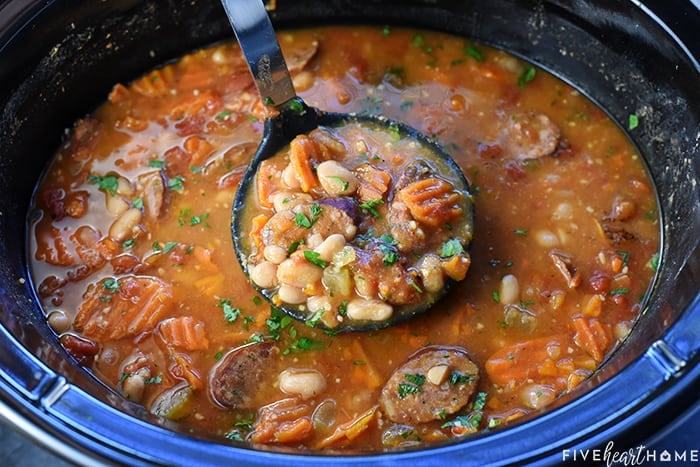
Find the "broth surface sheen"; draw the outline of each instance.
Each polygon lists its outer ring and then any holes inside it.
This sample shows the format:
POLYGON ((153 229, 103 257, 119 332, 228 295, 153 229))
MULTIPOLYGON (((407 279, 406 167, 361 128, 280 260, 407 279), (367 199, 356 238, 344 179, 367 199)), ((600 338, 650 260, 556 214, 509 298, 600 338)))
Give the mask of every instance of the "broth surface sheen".
POLYGON ((328 111, 377 113, 404 122, 435 139, 451 154, 470 182, 475 214, 469 274, 428 312, 412 320, 378 331, 340 334, 292 320, 262 300, 240 269, 230 238, 231 207, 237 185, 260 140, 266 110, 256 93, 237 44, 224 44, 197 51, 126 84, 116 84, 104 105, 75 124, 38 186, 29 216, 30 265, 34 283, 49 323, 68 352, 115 391, 159 415, 234 442, 290 446, 305 450, 342 449, 370 452, 451 439, 503 425, 546 406, 587 379, 631 330, 658 262, 659 222, 654 190, 635 147, 605 113, 568 84, 507 54, 446 34, 395 28, 331 27, 280 33, 280 40, 298 92, 308 104, 328 111))

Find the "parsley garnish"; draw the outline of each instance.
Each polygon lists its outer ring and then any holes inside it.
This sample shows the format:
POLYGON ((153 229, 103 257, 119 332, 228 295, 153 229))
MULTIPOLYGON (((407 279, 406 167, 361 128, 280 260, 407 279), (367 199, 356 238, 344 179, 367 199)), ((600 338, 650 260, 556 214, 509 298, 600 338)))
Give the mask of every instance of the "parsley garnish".
POLYGON ((418 34, 414 36, 413 37, 411 41, 411 45, 416 48, 423 48, 425 45, 425 40, 424 36, 418 34))
POLYGON ((519 87, 523 88, 524 86, 535 78, 536 74, 536 70, 533 66, 529 66, 525 67, 519 76, 517 83, 519 87))
POLYGON ((177 191, 182 191, 184 188, 184 178, 179 175, 167 181, 167 188, 177 191))
POLYGON ((310 229, 313 225, 319 218, 322 212, 322 209, 318 203, 313 203, 310 208, 311 219, 305 213, 301 212, 297 213, 295 217, 295 222, 298 226, 310 229))
POLYGON ((243 442, 244 440, 243 436, 241 435, 240 430, 236 429, 235 429, 228 432, 224 435, 224 438, 234 441, 243 442))
MULTIPOLYGON (((199 224, 203 222, 209 217, 209 213, 203 213, 203 214, 196 216, 192 216, 190 219, 190 226, 194 226, 199 224)), ((209 225, 205 223, 205 227, 209 225)))
POLYGON ((342 188, 343 191, 347 190, 349 186, 349 182, 348 182, 337 176, 329 176, 328 178, 335 180, 342 188))
MULTIPOLYGON (((275 340, 279 340, 281 336, 281 332, 292 323, 292 318, 282 313, 279 309, 272 307, 271 310, 271 315, 266 321, 266 325, 271 338, 275 340)), ((251 336, 251 341, 253 338, 251 336)))
POLYGON ((627 265, 631 256, 630 252, 629 252, 622 250, 616 250, 616 253, 621 256, 623 261, 622 263, 622 267, 628 266, 627 265))
POLYGON ((412 287, 419 293, 423 293, 423 291, 421 287, 416 283, 414 279, 410 279, 408 282, 408 284, 412 287))
POLYGON ((305 324, 310 327, 315 327, 322 316, 325 310, 321 309, 315 313, 312 317, 305 321, 305 324))
POLYGON ((478 392, 475 398, 474 404, 472 409, 475 410, 482 410, 485 406, 487 397, 487 393, 482 391, 481 391, 479 392, 478 392))
POLYGON ((376 209, 376 207, 384 204, 384 201, 381 199, 372 199, 360 204, 360 208, 367 212, 369 212, 373 217, 377 218, 381 217, 376 209))
POLYGON ((421 374, 404 374, 404 378, 409 382, 403 382, 399 383, 398 388, 398 395, 401 400, 412 394, 417 394, 421 392, 421 387, 425 382, 425 376, 421 374))
POLYGON ((296 100, 292 100, 289 104, 289 108, 294 111, 298 113, 300 113, 304 111, 304 105, 299 101, 295 99, 296 100))
POLYGON ((409 383, 401 382, 398 386, 398 395, 401 400, 412 394, 417 394, 421 392, 421 390, 419 387, 409 383))
POLYGON ((519 235, 526 236, 528 235, 528 229, 514 229, 513 232, 519 235))
POLYGON ((347 314, 347 309, 348 301, 346 300, 344 300, 341 304, 338 309, 338 314, 341 316, 346 316, 347 314))
POLYGON ((229 110, 225 110, 221 112, 215 117, 218 120, 223 120, 227 118, 232 112, 229 110))
POLYGON ((483 63, 486 59, 484 55, 480 50, 475 47, 471 45, 467 45, 464 49, 464 53, 469 56, 473 58, 478 62, 483 63))
POLYGON ((652 255, 652 256, 649 262, 649 265, 653 271, 657 271, 659 263, 660 257, 658 252, 657 252, 652 255))
POLYGON ((305 243, 304 239, 301 239, 301 240, 293 242, 290 245, 287 252, 288 254, 288 256, 295 252, 298 248, 300 245, 305 243))
POLYGON ((323 268, 327 267, 327 262, 321 259, 320 258, 320 253, 314 251, 308 250, 304 250, 303 252, 305 259, 313 264, 323 268))
POLYGON ((152 159, 148 161, 149 166, 155 168, 162 168, 166 166, 166 162, 165 161, 152 159))
POLYGON ((400 127, 397 123, 393 122, 389 125, 389 131, 392 136, 397 140, 400 139, 401 131, 400 132, 400 127))
POLYGON ((639 123, 639 119, 637 115, 635 114, 630 114, 629 117, 628 124, 628 128, 629 130, 633 130, 638 127, 639 123))
POLYGON ((161 384, 162 382, 162 374, 160 374, 153 377, 149 378, 145 380, 145 384, 161 384))
POLYGON ((112 175, 102 176, 91 175, 87 178, 89 183, 97 185, 98 189, 106 192, 113 196, 115 195, 118 189, 118 180, 117 176, 112 175))
POLYGON ((474 379, 474 375, 470 374, 463 374, 457 371, 453 371, 450 376, 449 381, 451 385, 456 385, 462 383, 466 383, 470 382, 474 379))
POLYGON ((118 291, 120 286, 117 280, 112 278, 107 278, 103 283, 103 287, 113 294, 117 292, 118 291))
POLYGON ((173 250, 178 244, 178 242, 170 241, 172 242, 167 242, 163 247, 162 251, 165 255, 166 254, 173 250))
POLYGON ((462 254, 464 250, 460 241, 456 239, 450 239, 442 245, 440 256, 443 258, 445 258, 462 254))
POLYGON ((629 289, 627 288, 617 288, 619 289, 614 289, 610 291, 610 294, 613 295, 621 295, 629 293, 629 289))
POLYGON ((425 383, 426 379, 424 375, 420 374, 404 374, 404 378, 408 381, 418 386, 422 386, 425 383))
POLYGON ((289 348, 285 349, 282 353, 285 355, 289 354, 292 351, 320 350, 324 349, 324 346, 322 342, 306 337, 301 337, 293 343, 289 348))
POLYGON ((222 308, 224 318, 226 322, 231 323, 235 322, 241 313, 241 308, 235 308, 231 305, 231 301, 230 297, 225 299, 220 299, 216 306, 222 308))

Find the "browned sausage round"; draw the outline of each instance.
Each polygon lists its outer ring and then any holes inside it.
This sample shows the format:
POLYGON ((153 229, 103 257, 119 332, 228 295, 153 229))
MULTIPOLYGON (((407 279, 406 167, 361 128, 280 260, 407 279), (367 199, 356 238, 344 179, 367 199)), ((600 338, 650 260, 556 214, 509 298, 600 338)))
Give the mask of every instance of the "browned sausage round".
POLYGON ((553 154, 557 149, 560 140, 561 134, 559 127, 547 116, 543 114, 529 113, 520 113, 512 116, 509 120, 505 132, 507 140, 506 145, 514 157, 521 160, 534 159, 553 154))
POLYGON ((379 402, 382 409, 388 418, 393 422, 417 424, 441 419, 458 411, 468 403, 477 386, 479 378, 478 368, 470 359, 464 349, 458 347, 438 346, 430 346, 415 353, 400 367, 396 369, 382 390, 379 402))
POLYGON ((228 352, 212 370, 210 374, 210 388, 213 399, 223 406, 240 409, 255 409, 253 402, 253 396, 267 373, 270 363, 278 353, 278 349, 271 343, 253 343, 238 347, 228 352))

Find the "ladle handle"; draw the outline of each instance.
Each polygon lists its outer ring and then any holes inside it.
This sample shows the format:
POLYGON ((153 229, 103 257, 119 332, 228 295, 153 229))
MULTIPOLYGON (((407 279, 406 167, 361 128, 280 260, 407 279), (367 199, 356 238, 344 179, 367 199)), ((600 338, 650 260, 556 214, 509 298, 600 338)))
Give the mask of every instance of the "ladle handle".
POLYGON ((245 56, 256 86, 265 105, 280 106, 296 96, 289 72, 273 27, 262 0, 221 0, 224 8, 233 28, 236 37, 245 56))

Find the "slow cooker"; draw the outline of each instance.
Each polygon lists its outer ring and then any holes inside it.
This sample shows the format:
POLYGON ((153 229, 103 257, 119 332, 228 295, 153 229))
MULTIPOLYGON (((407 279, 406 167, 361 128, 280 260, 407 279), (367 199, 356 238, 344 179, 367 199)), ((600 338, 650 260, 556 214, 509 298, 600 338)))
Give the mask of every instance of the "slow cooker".
POLYGON ((324 24, 394 24, 445 31, 506 50, 548 70, 583 91, 624 127, 630 113, 643 117, 631 137, 645 160, 658 193, 662 220, 662 250, 660 266, 647 303, 629 338, 589 380, 542 412, 528 416, 509 427, 438 446, 368 455, 301 454, 282 450, 261 451, 226 445, 202 434, 192 433, 150 414, 116 394, 74 363, 46 323, 29 279, 26 257, 26 216, 31 194, 43 170, 71 123, 99 105, 115 82, 124 81, 193 49, 233 36, 219 2, 194 0, 82 2, 59 0, 11 0, 0 2, 0 342, 0 414, 7 423, 49 449, 76 463, 177 464, 316 465, 341 464, 479 465, 509 463, 552 463, 571 459, 571 452, 603 449, 613 440, 615 452, 628 451, 676 419, 695 403, 700 393, 700 194, 699 180, 700 148, 700 8, 696 1, 578 0, 331 0, 278 0, 268 5, 276 28, 324 24))

